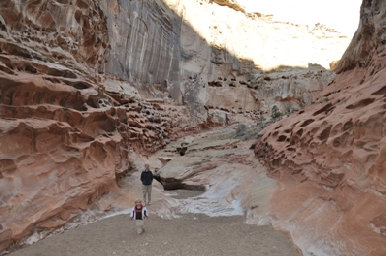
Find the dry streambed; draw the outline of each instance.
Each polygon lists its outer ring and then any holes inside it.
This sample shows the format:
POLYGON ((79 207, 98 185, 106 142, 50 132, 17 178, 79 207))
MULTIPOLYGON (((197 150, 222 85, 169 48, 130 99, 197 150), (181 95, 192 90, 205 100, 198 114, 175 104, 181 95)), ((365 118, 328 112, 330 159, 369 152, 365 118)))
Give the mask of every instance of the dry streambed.
POLYGON ((102 221, 82 226, 48 238, 29 247, 18 251, 11 255, 16 256, 21 255, 36 256, 47 256, 56 255, 60 256, 81 255, 85 256, 128 255, 219 255, 298 255, 287 236, 280 232, 273 229, 269 226, 259 226, 245 224, 240 216, 226 217, 210 217, 203 215, 187 214, 178 219, 168 220, 153 216, 146 221, 145 233, 136 236, 134 223, 129 221, 128 215, 116 216, 102 221))

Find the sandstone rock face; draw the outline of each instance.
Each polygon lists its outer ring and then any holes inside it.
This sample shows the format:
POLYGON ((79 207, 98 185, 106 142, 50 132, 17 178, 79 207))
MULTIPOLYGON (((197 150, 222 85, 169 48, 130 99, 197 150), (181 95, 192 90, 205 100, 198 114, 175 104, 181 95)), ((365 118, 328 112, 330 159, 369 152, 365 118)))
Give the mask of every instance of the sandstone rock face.
POLYGON ((386 151, 385 128, 386 121, 385 94, 386 64, 383 29, 385 18, 380 14, 386 11, 385 1, 364 1, 361 8, 361 20, 359 28, 350 46, 337 68, 341 72, 329 86, 324 89, 317 103, 312 105, 269 127, 263 133, 255 149, 256 156, 270 168, 269 175, 276 178, 281 183, 272 200, 272 210, 279 222, 278 226, 290 231, 294 240, 306 255, 382 255, 386 254, 385 243, 386 182, 385 169, 386 151))
POLYGON ((213 126, 225 123, 225 114, 256 118, 262 115, 270 115, 271 105, 276 103, 282 112, 310 103, 314 94, 330 82, 334 75, 325 69, 327 63, 340 57, 334 53, 329 60, 305 59, 295 62, 284 58, 290 46, 296 48, 299 38, 306 34, 309 42, 319 37, 326 37, 326 44, 313 46, 318 49, 338 44, 344 45, 348 38, 341 38, 339 33, 319 27, 312 29, 285 23, 270 22, 269 17, 247 14, 238 10, 236 1, 232 9, 207 1, 129 1, 85 0, 25 1, 5 0, 0 3, 0 215, 0 250, 8 247, 36 230, 51 230, 68 221, 104 193, 115 187, 117 179, 134 168, 128 153, 132 150, 141 154, 151 154, 174 139, 201 127, 213 126), (247 27, 264 28, 257 34, 263 36, 258 40, 257 54, 248 59, 246 54, 256 50, 254 46, 241 44, 241 48, 235 48, 235 40, 228 44, 229 36, 221 36, 236 31, 243 31, 235 37, 244 42, 249 41, 241 25, 249 23, 247 27), (210 17, 213 11, 216 17, 202 35, 190 21, 202 11, 201 6, 206 10, 205 17, 210 17), (267 41, 264 35, 273 29, 292 32, 283 38, 275 32, 276 37, 267 41), (269 44, 275 47, 277 59, 269 59, 265 49, 269 44), (284 49, 275 44, 291 37, 298 38, 284 49), (229 15, 236 15, 238 22, 226 28, 229 15), (308 62, 320 62, 324 67, 313 65, 308 66, 308 62))
POLYGON ((40 60, 49 60, 59 62, 66 60, 67 63, 74 63, 73 57, 77 63, 86 63, 96 72, 103 72, 104 62, 108 47, 109 40, 108 36, 105 16, 98 4, 98 2, 85 0, 73 1, 27 1, 23 3, 16 1, 7 0, 1 2, 0 8, 2 37, 1 46, 2 52, 7 52, 11 54, 18 55, 22 53, 27 57, 39 59, 40 53, 40 60), (22 46, 28 43, 34 51, 29 51, 22 46))
POLYGON ((374 57, 374 55, 382 55, 386 48, 385 45, 386 36, 385 27, 385 19, 383 11, 385 8, 386 2, 379 0, 374 1, 364 0, 362 3, 362 7, 360 12, 361 16, 361 21, 357 30, 349 46, 335 70, 339 72, 351 69, 357 66, 362 67, 367 67, 374 57))
POLYGON ((117 128, 127 122, 126 112, 118 107, 93 105, 93 98, 98 96, 96 88, 90 83, 61 66, 30 61, 2 54, 1 58, 6 64, 2 67, 10 73, 1 72, 1 128, 0 143, 1 167, 0 190, 2 203, 0 217, 3 229, 1 233, 8 232, 2 240, 1 247, 3 249, 14 241, 22 238, 36 228, 53 228, 64 224, 80 209, 86 209, 88 204, 115 184, 116 175, 126 172, 129 167, 129 162, 125 150, 128 146, 123 134, 117 128), (64 77, 66 71, 73 75, 72 79, 64 77), (52 76, 39 69, 52 70, 52 76), (24 65, 28 67, 26 72, 21 70, 24 65))
POLYGON ((303 26, 282 22, 272 21, 271 17, 259 14, 252 14, 241 8, 237 1, 179 1, 169 0, 165 3, 182 18, 180 47, 181 51, 180 72, 180 89, 185 102, 196 102, 211 109, 221 109, 231 114, 242 113, 255 119, 261 116, 270 117, 272 104, 277 105, 282 112, 295 109, 312 101, 310 91, 320 90, 320 88, 311 88, 310 84, 318 85, 322 88, 332 81, 333 74, 324 69, 335 59, 339 59, 348 42, 348 38, 336 32, 317 25, 313 29, 303 26), (321 63, 319 70, 308 68, 310 63, 321 63))
POLYGON ((58 64, 37 61, 8 55, 3 52, 0 56, 4 64, 0 73, 0 99, 1 103, 0 114, 0 194, 1 200, 0 213, 2 248, 24 237, 35 229, 52 229, 63 224, 77 214, 79 209, 85 210, 87 206, 102 194, 115 187, 117 179, 132 169, 128 153, 131 150, 144 154, 156 151, 174 137, 178 137, 179 126, 189 125, 180 108, 168 104, 161 100, 141 100, 129 95, 105 90, 89 78, 58 64))
POLYGON ((109 41, 105 17, 97 2, 89 1, 29 1, 22 3, 11 1, 2 1, 0 5, 1 24, 0 39, 0 203, 0 251, 35 231, 41 230, 51 231, 69 221, 103 194, 116 187, 116 180, 133 169, 129 155, 130 150, 147 155, 162 147, 171 139, 178 137, 183 128, 192 126, 188 118, 188 111, 182 106, 174 106, 163 99, 151 98, 144 100, 133 87, 126 82, 102 78, 109 41))
POLYGON ((211 130, 210 132, 204 132, 196 136, 190 136, 171 143, 151 157, 151 163, 159 168, 158 173, 162 184, 165 190, 184 189, 202 191, 197 196, 186 199, 174 206, 176 212, 183 212, 203 214, 214 216, 245 215, 251 223, 267 224, 269 220, 268 216, 269 202, 276 187, 276 181, 266 176, 265 170, 251 152, 250 145, 252 141, 244 137, 252 138, 259 129, 254 125, 236 129, 232 127, 211 130), (176 151, 181 145, 185 145, 188 151, 181 157, 176 151))
POLYGON ((310 82, 323 87, 332 81, 333 74, 325 69, 332 61, 339 59, 349 41, 347 37, 318 25, 311 29, 307 27, 288 23, 273 22, 269 17, 253 15, 242 11, 236 1, 158 1, 131 1, 122 3, 117 1, 100 1, 100 6, 107 19, 106 25, 110 40, 104 67, 107 74, 112 77, 117 77, 128 81, 139 90, 150 91, 158 97, 170 97, 180 104, 189 104, 200 122, 205 121, 210 114, 206 109, 220 109, 230 114, 242 114, 256 118, 263 114, 269 117, 272 101, 283 111, 287 108, 295 109, 311 101, 310 82), (274 97, 268 93, 261 94, 259 89, 270 91, 279 82, 283 89, 276 91, 274 97), (317 70, 308 68, 309 61, 324 64, 317 70), (266 80, 267 76, 282 77, 271 82, 266 80), (282 66, 298 66, 293 71, 282 66), (288 42, 286 46, 282 46, 281 41, 288 42), (292 100, 281 101, 289 96, 292 100), (309 56, 316 56, 313 60, 309 56), (228 17, 233 17, 231 22, 228 17), (266 101, 261 102, 264 97, 266 101))
POLYGON ((269 117, 272 103, 276 104, 284 112, 289 109, 296 109, 312 101, 310 91, 314 91, 316 87, 310 88, 310 82, 324 88, 331 80, 333 74, 322 67, 318 70, 308 68, 308 62, 322 63, 324 67, 328 67, 328 63, 339 58, 349 39, 340 34, 319 25, 312 29, 307 27, 288 23, 273 22, 269 17, 250 14, 240 9, 237 1, 130 1, 126 2, 81 0, 83 1, 43 1, 36 3, 17 4, 13 1, 5 1, 2 5, 3 18, 2 25, 7 32, 16 35, 21 44, 32 41, 38 45, 34 49, 53 61, 60 62, 66 61, 66 65, 92 73, 97 78, 106 77, 128 81, 125 87, 135 86, 139 91, 146 91, 157 97, 170 97, 180 104, 190 104, 199 122, 205 122, 208 116, 207 109, 220 109, 231 114, 239 113, 256 118, 262 115, 269 117), (277 69, 279 73, 267 71, 284 65, 305 67, 300 69, 277 69), (195 19, 199 13, 207 18, 195 19), (277 90, 270 94, 277 85, 283 89, 277 90), (282 41, 288 42, 283 48, 282 41), (87 67, 78 63, 88 63, 87 67), (231 22, 227 17, 234 17, 231 22), (314 60, 308 57, 315 56, 314 60))

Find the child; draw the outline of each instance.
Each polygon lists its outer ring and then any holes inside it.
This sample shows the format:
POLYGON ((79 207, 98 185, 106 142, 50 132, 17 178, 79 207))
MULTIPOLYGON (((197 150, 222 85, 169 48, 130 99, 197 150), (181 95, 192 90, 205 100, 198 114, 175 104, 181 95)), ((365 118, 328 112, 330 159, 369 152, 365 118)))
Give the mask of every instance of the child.
POLYGON ((130 216, 130 218, 135 220, 137 232, 137 234, 142 234, 140 233, 144 232, 144 224, 143 220, 148 217, 147 209, 146 208, 144 204, 143 206, 141 199, 140 201, 139 199, 135 201, 135 205, 132 210, 130 216))

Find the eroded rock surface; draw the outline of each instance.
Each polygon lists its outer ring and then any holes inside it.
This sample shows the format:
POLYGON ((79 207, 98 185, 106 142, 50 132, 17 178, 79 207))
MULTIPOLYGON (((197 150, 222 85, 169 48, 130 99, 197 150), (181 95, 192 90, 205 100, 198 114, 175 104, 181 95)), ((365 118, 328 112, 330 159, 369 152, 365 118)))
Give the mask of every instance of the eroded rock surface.
POLYGON ((169 0, 164 2, 182 18, 180 47, 181 55, 180 66, 182 71, 180 75, 180 88, 184 102, 196 102, 210 109, 210 114, 219 109, 231 114, 242 113, 256 119, 262 116, 270 118, 272 105, 277 105, 283 115, 312 102, 313 92, 318 91, 331 82, 334 74, 328 70, 329 63, 340 58, 350 39, 337 32, 317 24, 314 28, 283 22, 273 21, 269 15, 254 14, 242 9, 237 1, 179 1, 169 0), (318 63, 323 65, 314 65, 309 63, 318 63))
POLYGON ((2 1, 0 5, 1 22, 0 41, 0 221, 0 251, 10 246, 36 231, 43 230, 51 231, 71 220, 102 195, 116 187, 116 180, 133 169, 129 155, 130 150, 147 155, 161 148, 171 139, 178 137, 183 128, 191 127, 185 107, 173 105, 166 100, 153 97, 145 100, 127 82, 105 79, 101 79, 109 41, 105 16, 96 1, 50 1, 17 3, 13 1, 2 1))
POLYGON ((341 72, 329 86, 324 89, 317 103, 310 106, 271 126, 264 131, 255 149, 256 156, 270 168, 269 175, 280 181, 281 187, 273 198, 273 210, 281 227, 287 229, 306 255, 357 255, 382 255, 386 253, 385 243, 386 181, 385 171, 386 163, 386 144, 385 135, 386 113, 385 102, 386 56, 384 44, 384 30, 380 24, 384 24, 384 16, 380 15, 385 12, 386 6, 384 1, 364 1, 361 8, 361 23, 351 44, 344 57, 337 67, 341 72))
MULTIPOLYGON (((224 124, 228 113, 234 122, 246 117, 270 116, 271 105, 276 102, 283 113, 312 102, 313 94, 330 82, 334 74, 320 66, 312 65, 300 68, 280 67, 269 72, 254 62, 258 59, 246 60, 242 55, 225 48, 233 48, 222 42, 229 37, 221 37, 222 29, 214 28, 229 15, 244 15, 238 21, 249 21, 264 28, 263 32, 288 28, 297 39, 306 33, 309 40, 326 37, 327 45, 344 42, 339 33, 318 27, 312 30, 287 23, 272 23, 268 17, 243 13, 238 10, 222 7, 210 1, 185 1, 180 5, 175 2, 153 1, 123 1, 91 0, 22 1, 6 0, 0 2, 0 224, 0 250, 13 245, 36 230, 52 230, 70 220, 103 194, 116 187, 116 180, 134 169, 129 153, 151 154, 166 145, 169 141, 202 128, 224 124), (184 13, 190 3, 199 7, 202 3, 221 18, 210 25, 210 41, 200 35, 188 21, 188 17, 194 16, 198 12, 184 13), (223 15, 219 8, 227 8, 223 15), (176 11, 173 6, 183 7, 176 11)), ((263 55, 264 62, 276 67, 284 63, 268 60, 263 55)), ((238 23, 232 25, 234 31, 241 31, 238 23)), ((262 43, 259 52, 267 45, 262 43)), ((382 217, 373 221, 378 224, 382 217)))
POLYGON ((195 136, 190 136, 169 144, 162 150, 153 155, 150 159, 153 166, 157 166, 161 182, 165 190, 171 194, 176 190, 188 190, 201 191, 200 195, 180 200, 174 207, 176 212, 203 214, 211 216, 221 216, 244 215, 249 223, 267 224, 271 222, 269 215, 269 203, 276 186, 276 181, 266 176, 265 169, 254 156, 250 146, 255 136, 261 128, 251 124, 242 129, 234 127, 220 128, 195 136), (175 150, 182 142, 188 148, 184 156, 180 156, 175 150))
MULTIPOLYGON (((190 110, 196 112, 196 119, 203 121, 224 123, 223 118, 226 113, 233 115, 240 114, 255 118, 264 115, 270 117, 272 104, 277 104, 283 113, 296 109, 311 102, 314 91, 319 91, 331 81, 335 74, 326 69, 331 62, 340 58, 350 39, 340 33, 319 25, 312 28, 284 22, 274 22, 269 17, 252 15, 228 8, 228 1, 191 1, 157 0, 155 1, 131 1, 122 3, 107 1, 100 1, 100 6, 107 19, 106 25, 110 40, 104 66, 106 74, 128 81, 138 89, 147 91, 160 97, 170 97, 178 103, 193 106, 190 110), (319 63, 323 66, 313 65, 308 63, 319 63), (287 44, 281 47, 284 40, 287 44)), ((230 5, 239 6, 237 2, 231 1, 230 5)))
POLYGON ((14 241, 22 238, 34 229, 46 228, 52 229, 61 225, 76 215, 79 209, 85 210, 87 206, 102 194, 115 187, 116 179, 124 175, 133 168, 128 155, 130 150, 147 154, 155 151, 163 146, 172 138, 178 136, 177 132, 185 123, 181 121, 185 118, 179 108, 168 104, 161 100, 144 100, 125 94, 106 91, 103 86, 81 73, 72 71, 61 65, 41 62, 8 55, 3 52, 0 57, 3 61, 3 70, 9 71, 0 73, 1 86, 0 135, 1 168, 0 187, 2 201, 0 215, 3 239, 2 248, 6 247, 14 241))

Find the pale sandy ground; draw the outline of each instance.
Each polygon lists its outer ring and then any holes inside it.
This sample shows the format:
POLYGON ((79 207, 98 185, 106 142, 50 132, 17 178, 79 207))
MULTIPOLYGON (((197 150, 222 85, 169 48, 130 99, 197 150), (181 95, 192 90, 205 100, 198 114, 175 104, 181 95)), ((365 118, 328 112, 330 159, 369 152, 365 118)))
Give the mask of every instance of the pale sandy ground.
MULTIPOLYGON (((182 214, 180 218, 167 220, 151 214, 145 223, 145 232, 140 235, 136 235, 135 224, 126 214, 105 219, 98 222, 80 226, 42 240, 28 247, 14 252, 8 255, 15 256, 71 256, 75 255, 90 256, 129 256, 146 255, 207 256, 217 255, 226 256, 244 256, 253 255, 276 256, 296 256, 300 255, 287 235, 282 232, 275 230, 269 225, 261 226, 245 224, 245 218, 241 216, 221 217, 211 217, 200 214, 182 214)), ((176 190, 173 198, 182 199, 198 195, 203 192, 180 190, 176 190)), ((156 208, 157 202, 153 205, 148 206, 149 212, 156 208)))
POLYGON ((145 222, 145 232, 140 235, 136 235, 134 222, 129 220, 128 215, 121 215, 72 229, 40 241, 33 245, 10 254, 14 256, 49 256, 53 255, 62 256, 78 255, 87 256, 98 256, 115 255, 119 256, 154 255, 197 255, 208 256, 213 255, 232 256, 241 255, 245 256, 249 255, 280 256, 299 255, 287 236, 281 232, 273 229, 269 226, 260 226, 244 224, 242 216, 222 217, 210 217, 203 215, 188 214, 179 219, 165 220, 153 215, 145 222))

